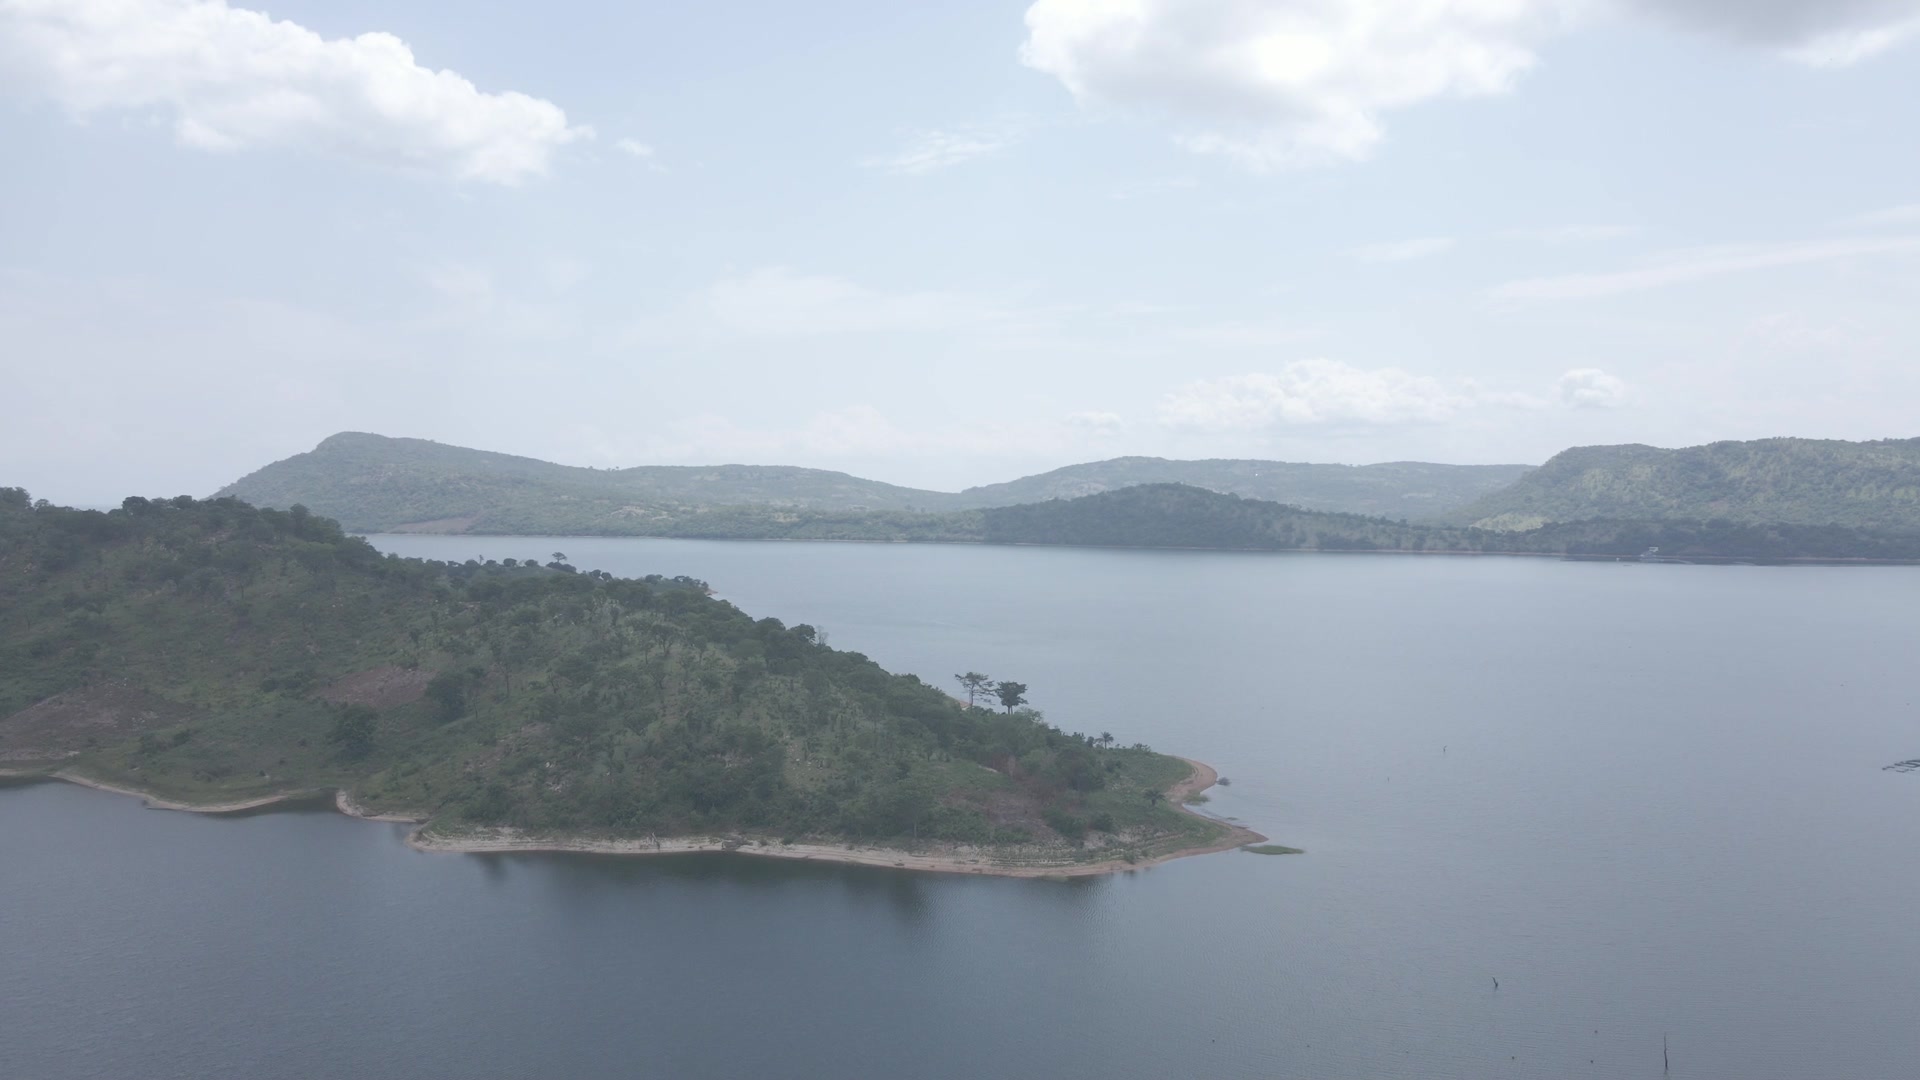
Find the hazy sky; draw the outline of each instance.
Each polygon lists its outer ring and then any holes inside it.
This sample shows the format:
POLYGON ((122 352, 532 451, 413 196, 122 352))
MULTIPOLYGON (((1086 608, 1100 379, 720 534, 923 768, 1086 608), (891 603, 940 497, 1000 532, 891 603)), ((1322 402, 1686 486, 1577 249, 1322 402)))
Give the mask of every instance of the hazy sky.
POLYGON ((1332 460, 1538 461, 1569 444, 1637 441, 1668 445, 1782 434, 1859 438, 1920 435, 1920 0, 1087 0, 702 4, 384 0, 0 0, 0 480, 60 501, 110 502, 129 492, 200 494, 342 429, 416 436, 582 464, 792 462, 947 489, 1122 453, 1332 460))

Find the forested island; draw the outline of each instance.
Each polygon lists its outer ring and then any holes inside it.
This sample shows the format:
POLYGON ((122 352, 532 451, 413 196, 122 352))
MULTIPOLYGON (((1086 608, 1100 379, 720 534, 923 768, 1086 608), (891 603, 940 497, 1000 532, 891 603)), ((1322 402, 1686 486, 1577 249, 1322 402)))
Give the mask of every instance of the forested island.
POLYGON ((812 627, 750 617, 688 578, 620 579, 553 560, 445 563, 388 556, 305 509, 258 509, 234 499, 131 499, 109 513, 52 506, 0 488, 0 767, 11 780, 58 778, 131 791, 178 808, 241 809, 286 800, 333 798, 350 813, 418 819, 417 845, 455 849, 726 850, 993 873, 1091 873, 1263 839, 1179 808, 1180 798, 1213 780, 1205 767, 1100 735, 1062 732, 1026 705, 1026 686, 967 672, 953 694, 824 643, 812 627))

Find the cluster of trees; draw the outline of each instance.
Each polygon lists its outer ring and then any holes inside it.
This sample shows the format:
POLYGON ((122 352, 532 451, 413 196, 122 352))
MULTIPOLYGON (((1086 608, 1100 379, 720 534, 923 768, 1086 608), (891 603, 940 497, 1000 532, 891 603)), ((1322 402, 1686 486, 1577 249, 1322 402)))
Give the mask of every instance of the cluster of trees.
POLYGON ((440 820, 630 834, 746 829, 790 835, 1010 842, 1078 837, 1097 820, 1133 835, 1179 835, 1201 826, 1141 797, 1185 775, 1180 761, 1052 727, 1027 708, 1024 684, 978 677, 975 708, 911 676, 892 675, 861 654, 829 648, 812 627, 749 617, 689 578, 624 579, 574 569, 559 551, 549 560, 439 562, 387 556, 304 508, 264 511, 233 499, 131 499, 110 513, 50 507, 16 490, 0 493, 0 718, 62 692, 91 693, 109 685, 158 705, 57 747, 67 765, 188 798, 343 785, 367 805, 431 811, 440 820), (381 672, 393 695, 354 689, 381 672))
POLYGON ((977 671, 954 676, 966 695, 966 703, 969 709, 979 707, 980 701, 997 699, 1005 712, 1010 714, 1015 708, 1026 704, 1027 685, 1016 681, 995 681, 977 671))

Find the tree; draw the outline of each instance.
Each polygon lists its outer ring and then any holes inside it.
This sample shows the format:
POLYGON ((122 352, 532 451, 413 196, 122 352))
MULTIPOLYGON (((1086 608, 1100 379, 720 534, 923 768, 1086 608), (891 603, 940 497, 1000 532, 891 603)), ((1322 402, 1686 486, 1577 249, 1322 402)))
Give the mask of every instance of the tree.
POLYGON ((365 757, 373 748, 378 714, 370 707, 358 704, 345 706, 340 712, 328 737, 329 742, 339 746, 344 755, 351 758, 365 757))
POLYGON ((1012 681, 1003 681, 995 684, 993 691, 1003 706, 1006 712, 1010 713, 1012 709, 1026 703, 1025 694, 1028 688, 1026 684, 1012 681))
POLYGON ((1115 736, 1110 732, 1103 731, 1097 741, 1101 744, 1103 748, 1111 748, 1115 741, 1115 736))
POLYGON ((966 692, 968 708, 976 707, 978 698, 989 693, 993 685, 988 677, 980 673, 971 671, 967 673, 956 675, 955 678, 966 692))
POLYGON ((466 691, 464 678, 456 672, 443 672, 431 678, 426 688, 426 695, 434 704, 436 715, 445 723, 459 718, 466 711, 466 691))

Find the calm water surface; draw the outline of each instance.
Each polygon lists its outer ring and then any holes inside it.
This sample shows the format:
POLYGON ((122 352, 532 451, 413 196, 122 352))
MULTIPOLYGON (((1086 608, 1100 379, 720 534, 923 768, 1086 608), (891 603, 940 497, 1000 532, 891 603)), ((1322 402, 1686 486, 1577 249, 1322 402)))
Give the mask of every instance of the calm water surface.
POLYGON ((1234 781, 1209 806, 1310 853, 1286 859, 1227 853, 1080 884, 942 877, 709 856, 664 860, 415 854, 398 828, 313 812, 216 819, 141 810, 136 802, 60 785, 0 790, 0 1077, 1293 1077, 1308 1078, 1659 1077, 1665 1035, 1675 1078, 1907 1078, 1920 1065, 1920 778, 1879 769, 1920 752, 1914 673, 1920 634, 1920 570, 1583 565, 1529 560, 1237 555, 963 547, 388 537, 384 549, 443 558, 568 555, 580 567, 699 576, 748 612, 823 626, 836 644, 937 682, 970 668, 1025 682, 1054 722, 1208 760, 1234 781))

